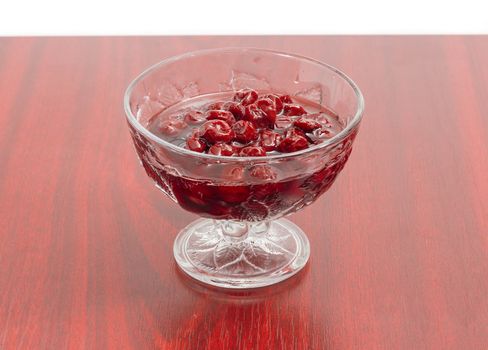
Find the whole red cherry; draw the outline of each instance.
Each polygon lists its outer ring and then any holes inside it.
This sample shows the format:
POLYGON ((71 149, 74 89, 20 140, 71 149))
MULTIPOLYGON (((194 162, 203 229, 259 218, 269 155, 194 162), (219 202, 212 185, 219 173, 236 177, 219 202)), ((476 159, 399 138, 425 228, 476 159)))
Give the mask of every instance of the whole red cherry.
POLYGON ((193 151, 201 153, 205 151, 207 149, 207 145, 205 141, 202 139, 196 136, 191 136, 193 137, 189 137, 186 141, 187 148, 193 151))
POLYGON ((283 114, 289 116, 300 116, 307 113, 306 112, 305 110, 301 105, 295 104, 284 104, 283 107, 283 114))
POLYGON ((276 119, 277 113, 276 109, 275 104, 271 99, 267 98, 261 98, 256 101, 255 104, 265 113, 270 125, 274 126, 276 119))
POLYGON ((302 116, 293 122, 293 125, 298 128, 304 131, 305 132, 312 132, 316 129, 320 129, 322 125, 317 121, 311 118, 307 118, 306 116, 302 116))
POLYGON ((236 120, 240 120, 243 119, 245 112, 245 108, 242 104, 235 102, 228 102, 225 107, 226 109, 227 110, 232 113, 236 120))
POLYGON ((235 140, 237 141, 245 144, 250 142, 256 140, 258 136, 258 134, 254 125, 254 124, 249 121, 243 120, 239 120, 241 121, 236 122, 232 127, 235 134, 235 140))
POLYGON ((216 143, 209 148, 208 153, 209 154, 220 156, 232 156, 234 153, 234 148, 230 145, 226 143, 216 143))
POLYGON ((232 129, 229 124, 222 120, 210 120, 206 122, 201 126, 201 133, 203 138, 208 142, 212 144, 219 142, 230 142, 234 137, 234 133, 232 129))
POLYGON ((240 156, 247 157, 251 157, 266 156, 266 152, 262 147, 256 146, 249 146, 242 148, 239 154, 240 156))
POLYGON ((267 151, 271 151, 276 150, 277 147, 281 140, 281 135, 274 131, 267 129, 261 131, 260 136, 260 146, 264 148, 267 151))
POLYGON ((257 165, 253 167, 252 167, 250 171, 250 175, 253 177, 258 178, 262 180, 272 180, 276 179, 277 175, 269 166, 265 165, 257 165))
POLYGON ((253 123, 257 128, 270 128, 270 129, 274 127, 274 120, 268 117, 268 115, 260 108, 256 104, 252 104, 247 106, 246 107, 244 119, 249 121, 253 123))
POLYGON ((234 101, 240 102, 242 105, 246 106, 251 104, 255 102, 258 98, 258 94, 255 90, 249 89, 242 89, 238 91, 237 91, 234 96, 234 101))
POLYGON ((265 95, 264 98, 268 98, 269 99, 273 102, 276 113, 277 114, 281 113, 281 112, 283 109, 283 103, 278 95, 274 94, 267 94, 269 95, 265 95))
POLYGON ((278 146, 278 150, 283 153, 289 153, 301 150, 307 148, 309 144, 307 139, 303 136, 300 135, 300 133, 291 131, 293 132, 287 132, 284 137, 281 141, 278 146))
POLYGON ((222 202, 238 204, 244 202, 249 198, 250 192, 250 186, 238 185, 239 186, 226 185, 216 186, 217 192, 217 198, 221 200, 222 202))
POLYGON ((279 96, 279 99, 284 103, 293 103, 293 101, 291 97, 289 97, 291 96, 286 94, 284 95, 279 96))
POLYGON ((235 122, 235 118, 231 112, 223 110, 210 110, 205 113, 205 115, 207 120, 222 120, 226 122, 230 125, 231 125, 235 122))

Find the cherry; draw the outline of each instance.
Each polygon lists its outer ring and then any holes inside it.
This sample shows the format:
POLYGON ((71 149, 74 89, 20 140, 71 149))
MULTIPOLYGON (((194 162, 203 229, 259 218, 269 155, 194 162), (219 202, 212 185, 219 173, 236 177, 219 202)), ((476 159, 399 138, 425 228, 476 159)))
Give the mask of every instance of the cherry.
POLYGON ((267 151, 272 151, 276 149, 281 140, 281 135, 271 130, 266 129, 261 131, 260 138, 260 146, 264 148, 267 151))
POLYGON ((232 113, 228 111, 222 110, 208 110, 205 115, 207 120, 222 120, 226 122, 230 125, 234 124, 235 123, 235 119, 232 113))
POLYGON ((237 91, 234 96, 234 101, 240 102, 242 105, 246 106, 254 103, 258 98, 258 94, 255 90, 249 89, 242 89, 238 91, 237 91))
POLYGON ((234 133, 229 124, 222 120, 211 120, 204 123, 201 127, 202 137, 209 142, 213 144, 219 142, 229 142, 234 138, 234 133))
POLYGON ((248 121, 243 120, 239 120, 241 121, 236 122, 232 127, 235 134, 235 140, 245 144, 255 140, 258 136, 256 129, 252 123, 248 121))
POLYGON ((250 192, 249 186, 230 186, 226 185, 224 186, 217 186, 217 191, 219 199, 227 203, 240 203, 244 202, 248 199, 250 192))
POLYGON ((262 147, 256 146, 248 146, 241 149, 239 155, 245 157, 265 156, 266 156, 266 152, 262 147))
POLYGON ((277 114, 281 113, 281 112, 283 109, 283 103, 278 95, 274 94, 269 94, 264 96, 264 98, 270 99, 273 103, 274 105, 274 109, 275 109, 277 114))
POLYGON ((289 96, 291 95, 282 95, 278 97, 280 98, 279 99, 284 103, 293 103, 293 101, 291 97, 289 96))
POLYGON ((245 112, 245 108, 243 105, 236 102, 230 102, 226 105, 226 109, 230 112, 232 113, 236 120, 240 120, 244 118, 245 112))
POLYGON ((207 145, 204 140, 196 136, 191 136, 193 137, 189 137, 186 141, 187 148, 193 151, 201 153, 205 151, 207 149, 207 145))
POLYGON ((320 129, 322 125, 317 121, 313 119, 304 116, 299 118, 293 122, 293 125, 299 128, 305 132, 312 132, 316 129, 320 129))
POLYGON ((208 200, 214 197, 214 187, 208 185, 208 183, 203 181, 193 180, 186 178, 179 177, 173 179, 173 187, 174 193, 177 199, 178 199, 178 203, 188 210, 198 212, 202 209, 206 208, 208 204, 208 200))
POLYGON ((159 125, 158 129, 162 134, 173 136, 179 134, 182 130, 183 129, 187 127, 187 125, 184 121, 176 119, 171 119, 173 120, 163 120, 159 125))
POLYGON ((308 148, 308 143, 307 138, 299 134, 301 133, 295 129, 286 132, 285 137, 281 141, 278 146, 278 150, 283 153, 288 153, 298 151, 303 149, 308 148))
POLYGON ((314 143, 313 138, 316 138, 314 137, 308 137, 310 136, 303 131, 303 130, 296 127, 291 127, 285 131, 285 137, 289 136, 293 137, 295 136, 299 136, 303 137, 310 143, 314 143))
POLYGON ((222 174, 223 178, 236 182, 242 181, 244 177, 244 167, 240 166, 230 166, 232 167, 227 167, 223 170, 222 174))
POLYGON ((308 138, 307 137, 304 131, 298 128, 294 127, 291 127, 285 131, 284 137, 291 137, 300 136, 306 138, 308 138))
POLYGON ((269 124, 274 126, 276 119, 277 113, 275 104, 272 99, 267 98, 264 98, 257 100, 255 104, 265 113, 269 121, 269 124))
POLYGON ((262 180, 272 180, 276 179, 277 175, 276 174, 269 166, 263 165, 255 165, 250 171, 250 175, 253 177, 258 178, 262 180))
POLYGON ((234 149, 231 145, 224 143, 218 143, 213 145, 209 148, 208 153, 209 154, 220 156, 232 156, 234 153, 234 149))
POLYGON ((203 217, 222 218, 228 217, 231 208, 226 203, 218 202, 214 199, 218 198, 215 189, 216 186, 212 186, 205 182, 201 181, 195 181, 187 179, 181 179, 181 183, 177 184, 177 187, 173 187, 173 192, 181 207, 191 212, 197 213, 203 217))
MULTIPOLYGON (((285 188, 284 183, 280 182, 268 182, 264 184, 254 185, 252 193, 254 198, 259 200, 261 203, 265 203, 271 206, 276 206, 279 201, 279 197, 285 194, 285 188)), ((261 170, 255 170, 258 178, 262 175, 265 177, 265 171, 261 170)), ((268 175, 272 176, 271 174, 268 175)))
POLYGON ((198 124, 204 121, 205 121, 205 117, 203 113, 199 111, 193 110, 191 110, 185 114, 184 119, 187 123, 192 124, 198 124))
POLYGON ((255 104, 251 104, 253 105, 246 106, 245 115, 244 119, 250 121, 256 125, 256 127, 261 128, 273 128, 274 126, 275 119, 270 119, 266 113, 260 108, 255 104))
POLYGON ((289 116, 299 116, 305 114, 307 114, 306 113, 305 109, 301 106, 297 104, 284 104, 283 107, 283 114, 289 116))

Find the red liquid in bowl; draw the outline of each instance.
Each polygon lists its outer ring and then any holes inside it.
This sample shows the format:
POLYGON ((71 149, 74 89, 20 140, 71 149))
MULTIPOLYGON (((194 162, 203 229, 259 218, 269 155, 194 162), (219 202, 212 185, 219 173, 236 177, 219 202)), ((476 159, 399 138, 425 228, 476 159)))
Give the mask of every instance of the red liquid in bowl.
MULTIPOLYGON (((231 157, 275 155, 297 151, 315 146, 339 133, 344 128, 337 115, 330 110, 308 101, 284 96, 277 102, 278 95, 272 97, 272 104, 267 100, 258 100, 264 93, 257 97, 252 93, 246 92, 240 94, 216 94, 197 97, 172 106, 150 120, 147 129, 160 138, 177 146, 195 151, 195 156, 202 153, 231 157)), ((331 157, 317 159, 323 164, 314 164, 314 172, 305 171, 297 176, 287 177, 287 164, 283 162, 259 163, 254 164, 235 162, 225 166, 203 166, 198 176, 185 176, 167 168, 167 164, 158 160, 153 144, 145 136, 132 129, 135 145, 145 170, 161 189, 187 210, 209 218, 233 220, 256 221, 275 218, 291 213, 312 202, 330 187, 347 160, 351 150, 352 141, 356 133, 352 133, 338 144, 325 151, 331 157)), ((192 159, 192 155, 186 155, 187 159, 192 159)))

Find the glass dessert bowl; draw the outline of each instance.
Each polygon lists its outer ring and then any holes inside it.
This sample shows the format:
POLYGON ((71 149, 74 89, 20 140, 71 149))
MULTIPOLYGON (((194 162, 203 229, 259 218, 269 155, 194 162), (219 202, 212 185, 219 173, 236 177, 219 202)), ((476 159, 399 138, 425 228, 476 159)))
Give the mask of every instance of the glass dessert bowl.
POLYGON ((197 280, 217 286, 231 288, 250 288, 271 285, 292 276, 306 265, 310 252, 309 242, 303 231, 284 217, 312 203, 330 187, 349 157, 364 109, 363 97, 355 83, 340 71, 326 64, 301 56, 259 49, 243 48, 223 48, 189 53, 164 60, 145 71, 130 84, 125 94, 124 105, 130 131, 139 158, 146 172, 154 181, 159 189, 183 208, 202 217, 185 227, 178 235, 174 244, 175 259, 182 270, 197 280))

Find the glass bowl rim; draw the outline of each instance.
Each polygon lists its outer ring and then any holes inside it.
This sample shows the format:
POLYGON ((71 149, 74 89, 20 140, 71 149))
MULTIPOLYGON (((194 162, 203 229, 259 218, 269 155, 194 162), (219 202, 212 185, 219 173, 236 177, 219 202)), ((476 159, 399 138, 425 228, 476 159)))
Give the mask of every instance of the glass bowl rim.
POLYGON ((340 70, 328 64, 312 58, 296 54, 267 49, 250 47, 226 47, 224 48, 219 48, 198 50, 168 57, 149 67, 132 80, 125 91, 123 103, 127 120, 137 131, 163 147, 168 148, 180 154, 187 155, 194 157, 225 162, 264 162, 268 160, 278 160, 296 157, 314 152, 338 143, 345 139, 356 127, 361 121, 365 105, 363 96, 359 88, 353 80, 340 70), (263 156, 244 157, 220 156, 195 152, 175 145, 158 137, 152 133, 139 122, 130 109, 130 97, 135 86, 143 79, 161 67, 179 60, 187 58, 223 52, 251 52, 272 54, 305 61, 320 66, 333 72, 346 81, 352 87, 357 99, 357 108, 354 116, 345 128, 331 138, 326 140, 321 143, 305 149, 294 152, 263 156))

